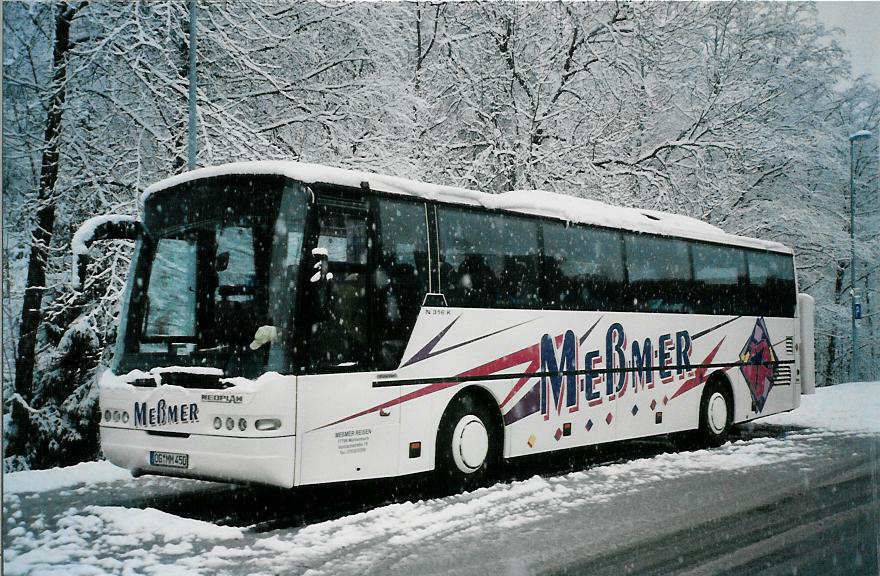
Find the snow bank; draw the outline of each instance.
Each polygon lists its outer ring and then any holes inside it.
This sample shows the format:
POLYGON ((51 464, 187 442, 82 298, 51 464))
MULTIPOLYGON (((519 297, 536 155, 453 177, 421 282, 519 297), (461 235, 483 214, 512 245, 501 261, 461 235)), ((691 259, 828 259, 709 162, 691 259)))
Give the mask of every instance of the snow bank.
POLYGON ((9 531, 4 560, 4 573, 8 575, 44 575, 153 574, 194 575, 214 573, 204 570, 210 559, 196 555, 194 563, 190 557, 200 548, 207 549, 213 547, 216 541, 238 540, 244 535, 239 528, 219 526, 203 521, 181 518, 158 510, 116 507, 88 506, 82 510, 70 508, 59 517, 54 528, 36 533, 20 525, 9 531))
POLYGON ((764 418, 760 422, 769 424, 801 426, 839 432, 846 432, 862 434, 880 434, 880 382, 856 382, 816 388, 815 395, 801 396, 801 406, 793 411, 764 418))
POLYGON ((106 483, 120 480, 131 479, 129 471, 118 467, 107 461, 85 462, 66 467, 8 473, 3 476, 3 487, 4 495, 50 491, 77 486, 83 484, 106 483))
POLYGON ((103 520, 106 530, 118 536, 129 536, 134 540, 140 541, 146 539, 153 540, 156 535, 160 535, 165 540, 181 540, 185 538, 214 539, 237 539, 243 536, 241 529, 235 527, 219 526, 209 522, 184 518, 152 508, 138 509, 120 507, 88 506, 85 511, 103 520))

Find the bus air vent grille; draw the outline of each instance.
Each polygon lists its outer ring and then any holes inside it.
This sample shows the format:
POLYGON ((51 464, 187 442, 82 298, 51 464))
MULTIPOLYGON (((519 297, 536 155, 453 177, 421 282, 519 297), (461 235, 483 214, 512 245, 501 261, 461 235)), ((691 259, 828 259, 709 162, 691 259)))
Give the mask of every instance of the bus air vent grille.
POLYGON ((780 386, 790 385, 792 380, 792 370, 790 365, 781 365, 777 367, 775 382, 775 385, 782 385, 780 386))

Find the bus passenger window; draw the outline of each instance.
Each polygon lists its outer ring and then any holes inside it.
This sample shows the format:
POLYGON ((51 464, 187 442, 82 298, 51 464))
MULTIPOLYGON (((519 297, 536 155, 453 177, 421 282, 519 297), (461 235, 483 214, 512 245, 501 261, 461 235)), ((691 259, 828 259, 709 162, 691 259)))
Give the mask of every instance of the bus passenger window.
POLYGON ((438 211, 440 244, 441 287, 450 306, 481 308, 512 308, 541 309, 539 289, 540 281, 539 252, 537 222, 513 216, 486 213, 454 208, 441 207, 438 211))
POLYGON ((554 222, 545 222, 543 226, 544 248, 544 267, 545 307, 552 309, 569 310, 617 310, 620 306, 624 278, 623 249, 620 234, 615 231, 593 228, 569 226, 554 222))
POLYGON ((746 277, 746 266, 744 251, 728 246, 720 246, 693 242, 692 249, 694 272, 694 288, 693 295, 695 312, 703 314, 739 314, 738 310, 742 307, 746 277))
POLYGON ((373 319, 377 345, 377 366, 381 371, 398 367, 428 288, 428 274, 427 233, 424 204, 381 198, 378 202, 379 221, 378 226, 379 246, 377 267, 374 274, 375 288, 373 319))
POLYGON ((796 302, 794 274, 792 257, 788 255, 750 250, 747 254, 749 282, 749 292, 751 296, 751 314, 765 316, 794 317, 796 302))
POLYGON ((688 244, 682 240, 644 234, 630 234, 625 235, 626 258, 628 278, 628 297, 633 311, 665 313, 692 313, 691 297, 692 277, 688 244))

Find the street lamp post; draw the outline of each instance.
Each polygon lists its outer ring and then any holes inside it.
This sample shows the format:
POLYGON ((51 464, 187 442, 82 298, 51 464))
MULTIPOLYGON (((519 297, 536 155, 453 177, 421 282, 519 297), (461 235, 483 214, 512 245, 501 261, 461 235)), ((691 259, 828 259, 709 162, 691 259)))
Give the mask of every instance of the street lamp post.
POLYGON ((189 62, 188 79, 189 83, 188 90, 188 169, 193 171, 196 167, 197 155, 197 148, 196 131, 197 127, 196 106, 196 98, 197 94, 196 90, 197 76, 196 66, 197 60, 197 0, 190 0, 189 39, 189 62))
POLYGON ((851 311, 852 323, 852 347, 851 380, 856 381, 858 376, 859 368, 858 345, 858 334, 857 317, 860 317, 858 306, 856 287, 855 229, 854 224, 855 202, 854 173, 854 148, 855 142, 869 139, 873 134, 867 130, 861 130, 849 136, 850 144, 850 213, 851 266, 851 293, 852 307, 851 311))

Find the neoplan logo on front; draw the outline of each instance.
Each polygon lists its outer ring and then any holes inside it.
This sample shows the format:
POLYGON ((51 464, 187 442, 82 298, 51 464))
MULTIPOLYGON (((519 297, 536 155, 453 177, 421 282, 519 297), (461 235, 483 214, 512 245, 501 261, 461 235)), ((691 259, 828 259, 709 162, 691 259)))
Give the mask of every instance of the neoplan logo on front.
POLYGON ((201 401, 208 402, 234 404, 241 404, 243 401, 243 396, 238 394, 201 394, 201 401))
POLYGON ((151 427, 198 422, 199 406, 195 403, 168 404, 164 399, 160 399, 153 407, 146 402, 134 402, 134 427, 151 427))

